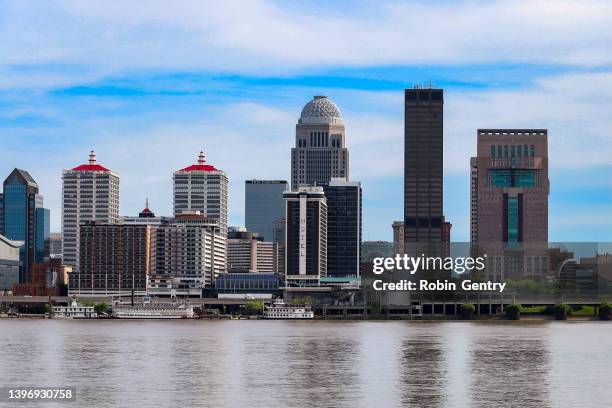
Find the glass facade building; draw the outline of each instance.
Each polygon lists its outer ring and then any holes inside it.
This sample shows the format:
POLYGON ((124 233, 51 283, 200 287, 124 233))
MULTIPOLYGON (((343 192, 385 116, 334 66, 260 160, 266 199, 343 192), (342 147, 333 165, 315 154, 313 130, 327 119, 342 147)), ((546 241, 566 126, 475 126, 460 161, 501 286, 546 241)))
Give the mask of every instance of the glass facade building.
POLYGON ((285 205, 283 197, 283 193, 288 190, 288 185, 287 181, 279 180, 246 180, 245 185, 245 223, 247 230, 256 233, 266 241, 274 242, 278 239, 278 233, 275 237, 275 230, 284 218, 284 209, 285 205))
POLYGON ((24 242, 20 249, 20 268, 19 279, 20 283, 28 283, 33 264, 37 262, 43 262, 48 253, 49 219, 49 210, 43 209, 43 197, 38 194, 39 190, 38 185, 28 172, 20 169, 14 169, 12 173, 7 177, 3 184, 2 205, 2 223, 0 227, 0 233, 10 240, 24 242))
POLYGON ((36 244, 35 263, 45 263, 50 253, 50 210, 45 208, 36 208, 36 244))

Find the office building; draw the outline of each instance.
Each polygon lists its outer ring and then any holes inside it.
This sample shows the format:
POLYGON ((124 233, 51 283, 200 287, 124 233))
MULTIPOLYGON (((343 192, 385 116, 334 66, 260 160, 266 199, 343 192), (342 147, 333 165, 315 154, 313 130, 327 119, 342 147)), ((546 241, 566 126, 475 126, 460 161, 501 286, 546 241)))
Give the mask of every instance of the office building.
POLYGON ((51 258, 61 258, 62 256, 62 242, 61 233, 50 233, 49 240, 49 253, 51 258))
POLYGON ((152 227, 147 225, 131 225, 115 223, 105 223, 98 221, 87 221, 80 224, 79 241, 79 269, 70 274, 69 294, 74 295, 127 295, 132 293, 139 294, 145 294, 147 289, 147 283, 152 263, 151 253, 152 227))
POLYGON ((284 196, 286 201, 286 213, 285 282, 287 286, 319 286, 321 277, 327 276, 327 201, 322 187, 299 187, 297 191, 285 192, 284 196))
POLYGON ((332 178, 349 178, 349 157, 348 150, 345 145, 345 128, 340 110, 335 103, 325 96, 316 96, 305 105, 296 126, 295 146, 292 150, 291 175, 291 187, 294 191, 300 186, 312 186, 330 182, 332 178))
POLYGON ((197 211, 185 210, 171 221, 165 220, 159 226, 154 229, 154 259, 151 277, 149 281, 151 294, 162 296, 194 296, 201 297, 203 288, 212 287, 217 276, 226 272, 227 258, 227 239, 226 234, 222 233, 218 221, 205 217, 197 211))
POLYGON ((327 207, 327 277, 360 276, 360 259, 362 236, 362 191, 360 182, 349 182, 341 178, 334 178, 323 186, 327 207))
POLYGON ((548 259, 546 250, 548 241, 548 202, 549 188, 547 138, 548 134, 546 129, 478 129, 477 134, 477 156, 471 158, 471 241, 482 251, 488 251, 490 265, 487 272, 491 279, 501 280, 505 277, 519 277, 524 276, 541 277, 548 269, 548 259))
POLYGON ((210 220, 215 220, 219 224, 221 233, 227 235, 228 219, 228 178, 225 172, 216 168, 210 164, 206 164, 204 153, 202 150, 199 155, 197 164, 191 165, 175 172, 173 176, 173 204, 175 217, 186 211, 199 211, 201 215, 210 220))
POLYGON ((443 89, 415 88, 405 90, 405 104, 404 199, 404 233, 405 251, 419 253, 420 249, 427 248, 426 252, 434 256, 443 239, 443 225, 445 221, 443 214, 443 89))
POLYGON ((118 174, 97 163, 95 152, 91 150, 88 163, 63 171, 62 182, 62 247, 63 263, 73 268, 73 272, 78 272, 80 255, 79 254, 79 224, 93 220, 103 223, 114 223, 119 219, 120 179, 118 174))
POLYGON ((36 208, 36 242, 35 263, 43 263, 48 261, 50 256, 50 210, 45 208, 36 208))
POLYGON ((39 188, 37 183, 26 170, 14 169, 5 180, 3 185, 2 204, 3 223, 0 227, 0 234, 13 241, 20 241, 24 243, 20 248, 20 258, 21 264, 19 282, 24 283, 29 282, 33 264, 43 260, 48 257, 49 243, 49 210, 43 208, 43 197, 39 193, 39 188))
POLYGON ((287 181, 281 180, 246 180, 245 185, 245 222, 247 230, 256 233, 266 241, 273 241, 280 242, 275 239, 275 228, 284 217, 284 204, 283 193, 288 189, 288 185, 287 181))
POLYGON ((265 242, 261 236, 242 227, 230 227, 228 232, 227 249, 227 253, 228 273, 235 273, 264 272, 274 273, 278 273, 278 243, 272 242, 265 242))
POLYGON ((23 242, 11 240, 0 234, 0 291, 11 291, 14 284, 19 283, 20 263, 20 247, 23 246, 23 242))

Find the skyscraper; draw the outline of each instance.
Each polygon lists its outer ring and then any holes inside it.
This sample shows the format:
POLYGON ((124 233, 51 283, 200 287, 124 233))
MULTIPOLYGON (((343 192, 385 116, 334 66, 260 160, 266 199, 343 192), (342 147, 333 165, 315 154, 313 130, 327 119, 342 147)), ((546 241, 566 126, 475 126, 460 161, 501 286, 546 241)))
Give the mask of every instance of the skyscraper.
POLYGON ((246 180, 245 185, 245 223, 248 231, 256 233, 266 241, 272 242, 276 240, 274 232, 278 225, 284 219, 284 209, 285 205, 283 197, 283 193, 288 189, 287 181, 281 180, 246 180))
POLYGON ((228 178, 226 173, 205 162, 204 152, 202 150, 199 155, 197 164, 191 165, 175 172, 173 176, 173 198, 174 213, 175 217, 186 211, 199 211, 204 216, 210 220, 216 220, 219 224, 222 234, 227 236, 228 220, 228 178))
POLYGON ((10 240, 21 241, 25 244, 20 247, 20 257, 21 265, 19 279, 20 283, 27 283, 34 263, 44 261, 45 256, 48 256, 49 220, 49 210, 43 208, 43 197, 39 193, 39 188, 37 183, 26 170, 14 169, 4 182, 3 187, 2 202, 3 224, 0 228, 0 233, 10 240))
POLYGON ((333 178, 349 178, 349 159, 348 150, 345 146, 345 128, 340 110, 335 103, 325 96, 316 96, 304 106, 296 128, 295 146, 292 150, 291 177, 291 187, 294 191, 300 186, 311 186, 323 183, 327 183, 333 178))
POLYGON ((50 229, 50 210, 45 208, 36 208, 36 242, 35 263, 43 263, 49 260, 50 252, 51 254, 50 229))
POLYGON ((442 242, 444 218, 443 213, 443 90, 426 88, 405 89, 405 103, 404 202, 404 233, 405 251, 414 252, 415 250, 419 252, 423 245, 433 243, 433 247, 442 242))
POLYGON ((120 178, 118 174, 97 163, 95 153, 92 149, 89 156, 89 162, 71 169, 63 171, 62 182, 62 251, 64 264, 71 266, 74 272, 78 272, 79 254, 79 224, 88 221, 99 221, 103 223, 112 223, 117 221, 119 217, 120 178))
POLYGON ((327 276, 335 277, 358 276, 360 269, 360 258, 362 235, 362 191, 360 182, 348 182, 344 179, 334 178, 327 184, 323 185, 327 206, 327 276))
POLYGON ((487 252, 491 262, 496 262, 486 269, 490 279, 500 280, 510 276, 539 276, 547 270, 546 251, 548 239, 548 197, 549 191, 547 138, 548 134, 546 129, 478 129, 477 134, 477 156, 471 158, 471 241, 487 252))
POLYGON ((299 187, 296 191, 286 192, 284 196, 286 201, 286 229, 285 270, 287 286, 316 286, 320 284, 320 278, 327 276, 327 204, 324 192, 322 187, 299 187))

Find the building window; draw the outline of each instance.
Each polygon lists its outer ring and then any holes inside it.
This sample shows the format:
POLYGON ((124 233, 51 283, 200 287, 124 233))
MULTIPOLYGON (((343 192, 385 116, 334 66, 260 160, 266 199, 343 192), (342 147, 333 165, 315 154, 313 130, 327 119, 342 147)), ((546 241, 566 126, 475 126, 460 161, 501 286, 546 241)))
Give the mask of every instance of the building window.
POLYGON ((530 152, 531 157, 535 157, 535 146, 533 145, 530 146, 531 152, 530 152))
POLYGON ((493 188, 501 188, 514 187, 531 188, 536 187, 536 170, 500 169, 491 170, 491 183, 493 188))
POLYGON ((518 229, 519 231, 518 223, 519 219, 518 212, 518 197, 508 197, 508 212, 507 217, 508 223, 507 242, 518 242, 518 229))
POLYGON ((504 158, 507 158, 508 156, 508 145, 504 145, 504 158))
POLYGON ((491 157, 495 158, 493 157, 495 157, 496 147, 497 146, 493 145, 491 147, 491 157))

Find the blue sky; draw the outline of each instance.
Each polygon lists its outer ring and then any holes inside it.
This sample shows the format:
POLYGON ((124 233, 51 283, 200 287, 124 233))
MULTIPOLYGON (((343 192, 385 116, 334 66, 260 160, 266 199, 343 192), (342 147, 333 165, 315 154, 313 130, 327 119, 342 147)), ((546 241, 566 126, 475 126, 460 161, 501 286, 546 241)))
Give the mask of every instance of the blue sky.
POLYGON ((469 157, 475 153, 476 129, 491 127, 549 128, 550 184, 550 241, 612 241, 612 4, 602 1, 451 1, 328 2, 268 1, 180 2, 152 1, 148 3, 117 1, 0 1, 0 174, 7 175, 13 167, 27 168, 36 179, 52 213, 52 230, 60 231, 61 171, 85 162, 90 149, 95 149, 101 163, 121 174, 121 214, 137 214, 148 196, 156 213, 171 213, 171 172, 194 162, 200 149, 204 148, 209 162, 227 171, 230 178, 230 224, 244 223, 244 180, 248 178, 287 178, 295 125, 303 105, 315 94, 326 94, 339 105, 346 121, 352 180, 362 181, 364 190, 364 239, 391 239, 391 221, 402 218, 402 90, 419 82, 445 89, 445 215, 453 224, 453 241, 469 239, 469 157))

